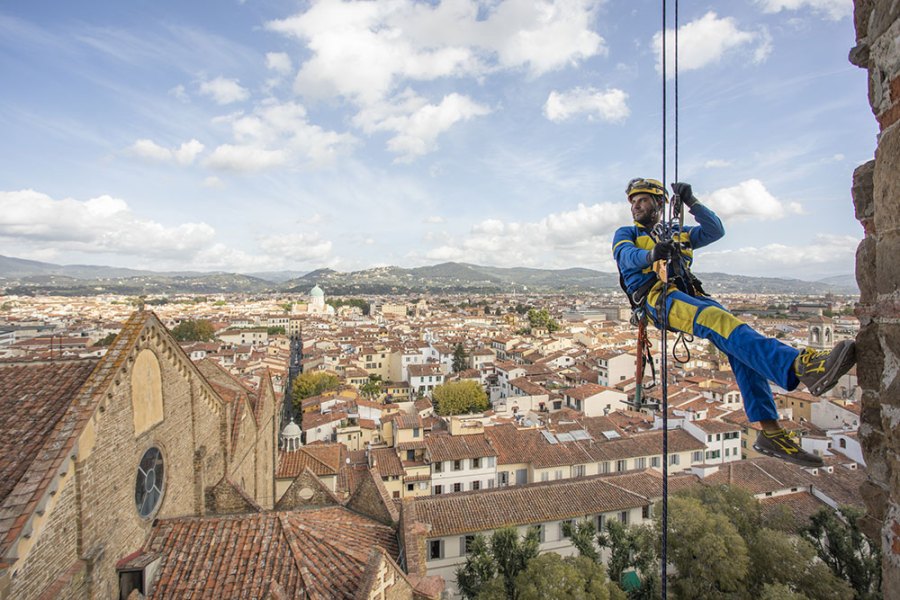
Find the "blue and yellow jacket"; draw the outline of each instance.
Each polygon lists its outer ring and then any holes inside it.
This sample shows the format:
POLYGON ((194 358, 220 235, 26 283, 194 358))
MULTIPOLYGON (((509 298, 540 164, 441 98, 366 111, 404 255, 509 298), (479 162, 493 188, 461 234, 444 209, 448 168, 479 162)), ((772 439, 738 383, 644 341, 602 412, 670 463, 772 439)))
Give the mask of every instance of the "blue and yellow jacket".
MULTIPOLYGON (((656 244, 648 229, 636 222, 632 225, 619 228, 614 234, 612 247, 615 260, 623 277, 627 293, 631 295, 656 276, 649 261, 650 251, 656 244)), ((693 257, 693 250, 713 243, 724 235, 724 227, 714 211, 698 203, 688 210, 697 220, 698 226, 686 226, 681 232, 677 232, 673 238, 681 242, 681 251, 685 268, 690 269, 693 257)))

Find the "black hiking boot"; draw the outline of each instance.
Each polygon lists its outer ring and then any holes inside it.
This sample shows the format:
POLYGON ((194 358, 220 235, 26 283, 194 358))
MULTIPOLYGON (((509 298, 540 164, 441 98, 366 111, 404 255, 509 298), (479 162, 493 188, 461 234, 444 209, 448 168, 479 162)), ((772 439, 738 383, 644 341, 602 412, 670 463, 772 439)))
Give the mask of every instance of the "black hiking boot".
POLYGON ((797 358, 794 363, 794 371, 798 378, 808 389, 809 393, 815 396, 820 396, 835 386, 840 378, 855 364, 855 343, 849 340, 838 343, 831 351, 818 351, 807 347, 797 358))
POLYGON ((819 467, 823 465, 823 461, 821 457, 803 450, 795 440, 794 432, 789 432, 783 429, 771 432, 765 431, 760 432, 753 446, 754 450, 762 454, 791 462, 804 467, 819 467))

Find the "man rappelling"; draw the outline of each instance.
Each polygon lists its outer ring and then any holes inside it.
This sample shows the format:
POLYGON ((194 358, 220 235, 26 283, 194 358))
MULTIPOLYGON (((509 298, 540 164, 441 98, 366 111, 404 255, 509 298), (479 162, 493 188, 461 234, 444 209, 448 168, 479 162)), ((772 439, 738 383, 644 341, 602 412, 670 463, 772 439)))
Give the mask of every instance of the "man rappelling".
POLYGON ((789 391, 803 383, 815 397, 829 391, 855 363, 855 344, 851 341, 840 342, 831 351, 817 351, 811 348, 800 351, 776 339, 764 336, 736 317, 702 290, 700 283, 690 272, 694 250, 715 242, 724 235, 724 229, 717 215, 698 201, 688 183, 673 183, 673 212, 680 215, 685 205, 697 222, 697 226, 680 226, 662 219, 668 198, 664 185, 657 180, 638 178, 629 182, 626 192, 634 221, 634 225, 618 228, 613 239, 613 252, 621 277, 622 285, 629 297, 638 319, 650 319, 659 328, 666 322, 670 330, 709 340, 727 356, 743 398, 744 406, 749 421, 759 423, 762 431, 754 445, 756 451, 807 467, 822 466, 821 458, 802 449, 791 433, 779 425, 777 411, 769 381, 789 391))

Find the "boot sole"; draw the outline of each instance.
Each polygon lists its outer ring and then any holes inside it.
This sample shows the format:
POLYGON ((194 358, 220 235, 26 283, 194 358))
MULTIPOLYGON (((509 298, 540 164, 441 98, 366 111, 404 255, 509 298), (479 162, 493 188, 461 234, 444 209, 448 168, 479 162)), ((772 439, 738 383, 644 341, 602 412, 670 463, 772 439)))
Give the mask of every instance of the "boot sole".
POLYGON ((779 453, 759 447, 754 444, 753 449, 758 452, 767 456, 793 463, 799 466, 812 468, 824 466, 824 461, 813 462, 795 459, 789 455, 779 453))
POLYGON ((811 386, 808 387, 809 393, 815 396, 820 396, 834 387, 842 376, 852 367, 855 362, 855 344, 845 344, 836 362, 836 366, 824 375, 811 386))

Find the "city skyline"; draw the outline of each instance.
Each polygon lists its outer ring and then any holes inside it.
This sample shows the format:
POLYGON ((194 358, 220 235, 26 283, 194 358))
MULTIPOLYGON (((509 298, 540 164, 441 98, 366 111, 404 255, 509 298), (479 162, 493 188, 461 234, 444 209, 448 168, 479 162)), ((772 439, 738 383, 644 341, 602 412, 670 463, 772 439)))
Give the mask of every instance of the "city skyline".
MULTIPOLYGON (((614 269, 609 244, 613 230, 629 221, 623 186, 632 176, 661 176, 660 7, 599 2, 315 2, 247 1, 222 4, 161 2, 135 8, 104 1, 81 6, 41 1, 0 10, 0 62, 10 83, 0 95, 5 136, 0 145, 0 254, 61 264, 93 264, 155 270, 308 271, 325 266, 345 272, 385 265, 412 267, 451 261, 506 267, 614 269)), ((862 229, 853 216, 850 187, 853 168, 872 157, 877 127, 866 99, 866 73, 846 61, 853 44, 852 3, 845 1, 756 0, 717 8, 681 6, 679 37, 679 179, 690 181, 699 197, 723 216, 726 238, 698 254, 696 270, 815 279, 852 272, 862 229)))

